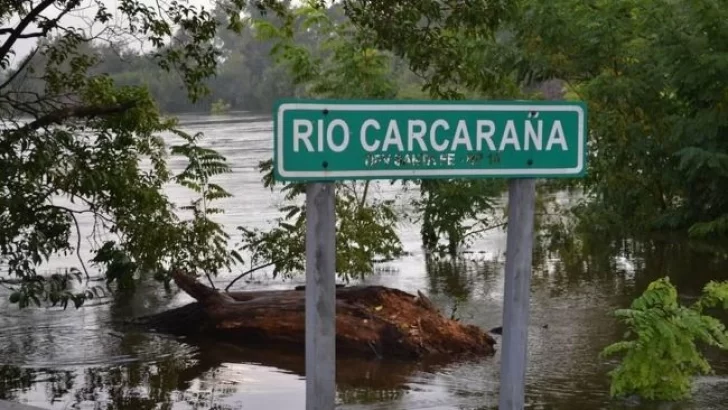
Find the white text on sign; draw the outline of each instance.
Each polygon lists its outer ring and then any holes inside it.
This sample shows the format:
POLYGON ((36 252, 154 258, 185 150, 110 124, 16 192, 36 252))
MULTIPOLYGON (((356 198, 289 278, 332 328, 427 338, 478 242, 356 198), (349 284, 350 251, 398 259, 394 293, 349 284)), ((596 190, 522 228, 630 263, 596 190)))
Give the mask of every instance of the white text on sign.
MULTIPOLYGON (((483 119, 472 121, 458 120, 455 126, 443 119, 437 119, 429 123, 420 119, 398 120, 389 120, 384 126, 374 119, 366 119, 355 133, 356 140, 366 152, 388 152, 393 148, 399 152, 412 152, 418 149, 423 152, 438 152, 462 150, 480 152, 486 148, 490 151, 503 151, 510 149, 517 151, 550 151, 555 148, 568 152, 568 147, 561 121, 556 119, 544 130, 544 120, 526 120, 522 122, 508 119, 502 129, 497 129, 494 121, 483 119)), ((326 123, 320 119, 315 122, 307 119, 293 119, 293 151, 322 152, 328 150, 334 152, 344 152, 352 141, 352 133, 348 123, 338 118, 326 123)))

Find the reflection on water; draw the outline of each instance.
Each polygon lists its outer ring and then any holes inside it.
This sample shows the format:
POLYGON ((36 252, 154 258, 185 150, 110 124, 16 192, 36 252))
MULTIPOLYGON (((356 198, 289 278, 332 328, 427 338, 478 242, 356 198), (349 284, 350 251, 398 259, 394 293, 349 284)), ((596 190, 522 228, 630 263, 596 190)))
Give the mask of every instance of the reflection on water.
MULTIPOLYGON (((0 397, 51 409, 303 409, 305 395, 303 358, 296 354, 235 346, 207 340, 175 339, 164 335, 115 331, 116 320, 154 312, 190 302, 190 298, 177 290, 167 293, 152 284, 145 284, 133 295, 102 298, 78 310, 42 309, 18 310, 7 305, 7 291, 0 287, 0 397)), ((695 297, 709 279, 728 279, 726 256, 701 246, 667 238, 638 242, 593 239, 584 241, 561 240, 557 246, 540 245, 536 251, 532 293, 527 400, 529 409, 620 409, 627 405, 608 400, 608 364, 596 357, 601 349, 621 336, 623 329, 608 315, 613 309, 626 306, 650 281, 668 274, 688 299, 695 297)), ((497 407, 499 353, 492 357, 456 364, 426 363, 367 362, 345 357, 337 358, 338 400, 342 409, 492 409, 497 407)), ((501 324, 505 233, 496 229, 474 244, 468 261, 427 261, 419 245, 419 227, 403 222, 399 229, 408 257, 382 265, 365 282, 427 293, 444 313, 487 329, 501 324)), ((233 163, 234 173, 219 181, 237 196, 221 204, 227 210, 223 220, 232 235, 236 226, 264 227, 276 214, 281 197, 262 188, 255 165, 271 153, 271 122, 264 118, 215 117, 184 117, 190 132, 204 131, 210 143, 233 163)), ((717 375, 697 379, 693 400, 667 407, 632 404, 632 409, 720 409, 728 402, 728 358, 709 351, 717 375)), ((292 287, 295 283, 274 281, 261 271, 244 284, 247 289, 292 287)), ((379 184, 371 192, 399 200, 404 213, 407 209, 407 196, 388 184, 379 184)), ((170 196, 187 202, 186 192, 170 186, 170 196)), ((65 267, 74 260, 57 259, 47 269, 65 267)), ((233 273, 217 278, 224 284, 233 273)))

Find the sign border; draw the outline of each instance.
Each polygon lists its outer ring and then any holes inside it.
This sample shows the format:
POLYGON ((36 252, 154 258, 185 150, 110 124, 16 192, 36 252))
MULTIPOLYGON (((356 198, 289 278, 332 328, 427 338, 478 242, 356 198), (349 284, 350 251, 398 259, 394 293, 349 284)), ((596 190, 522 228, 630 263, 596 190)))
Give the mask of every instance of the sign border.
POLYGON ((381 100, 300 99, 279 99, 274 105, 274 148, 273 169, 275 179, 283 181, 375 180, 426 179, 466 179, 489 178, 565 178, 582 177, 586 171, 587 106, 581 101, 499 100, 381 100), (473 169, 421 169, 332 171, 328 170, 314 171, 287 171, 284 167, 283 141, 285 137, 281 125, 287 110, 329 111, 401 111, 405 110, 436 111, 507 111, 520 112, 527 111, 576 112, 578 116, 578 162, 575 168, 473 169))

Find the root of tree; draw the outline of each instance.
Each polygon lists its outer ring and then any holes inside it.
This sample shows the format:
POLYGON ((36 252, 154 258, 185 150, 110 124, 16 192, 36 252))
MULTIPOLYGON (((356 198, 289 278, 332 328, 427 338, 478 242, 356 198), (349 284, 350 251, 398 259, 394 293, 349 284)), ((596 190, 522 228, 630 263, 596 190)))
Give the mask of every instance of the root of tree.
MULTIPOLYGON (((363 286, 336 289, 336 342, 337 354, 350 354, 383 358, 418 359, 427 356, 440 356, 455 357, 493 354, 495 342, 490 335, 476 326, 463 324, 442 315, 424 295, 417 296, 395 289, 379 286, 363 286)), ((176 285, 198 302, 159 314, 138 319, 136 322, 163 332, 181 335, 221 337, 242 345, 273 344, 303 349, 305 341, 305 290, 285 290, 242 292, 222 292, 209 287, 183 272, 175 272, 173 276, 176 285)))

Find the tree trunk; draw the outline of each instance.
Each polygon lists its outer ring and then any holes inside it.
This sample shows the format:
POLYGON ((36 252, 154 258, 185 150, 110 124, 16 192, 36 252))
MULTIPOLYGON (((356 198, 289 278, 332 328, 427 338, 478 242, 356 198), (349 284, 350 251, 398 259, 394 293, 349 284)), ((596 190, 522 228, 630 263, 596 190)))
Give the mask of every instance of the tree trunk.
MULTIPOLYGON (((494 339, 481 329, 444 317, 423 294, 417 296, 395 289, 378 286, 337 288, 336 299, 336 341, 337 353, 384 358, 412 359, 433 356, 489 355, 494 353, 494 339)), ((174 272, 173 277, 178 287, 198 301, 183 307, 141 319, 137 322, 152 327, 159 331, 192 336, 202 334, 220 336, 244 345, 265 344, 282 344, 303 349, 305 341, 305 293, 304 289, 224 293, 211 288, 182 272, 174 272)))

